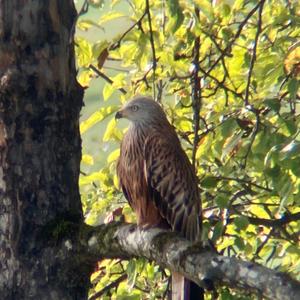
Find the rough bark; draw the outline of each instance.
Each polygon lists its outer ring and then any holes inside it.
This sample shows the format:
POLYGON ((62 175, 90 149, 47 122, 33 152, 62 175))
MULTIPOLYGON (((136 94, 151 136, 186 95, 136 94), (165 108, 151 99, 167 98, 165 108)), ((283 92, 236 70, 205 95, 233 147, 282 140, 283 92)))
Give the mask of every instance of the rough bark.
MULTIPOLYGON (((76 223, 83 222, 78 185, 78 179, 81 154, 81 142, 79 132, 79 114, 82 104, 83 93, 76 81, 76 74, 72 34, 76 13, 73 1, 48 0, 1 0, 0 5, 0 291, 1 299, 86 299, 89 276, 89 265, 81 263, 79 259, 74 259, 76 252, 81 250, 74 246, 71 250, 68 244, 59 245, 55 241, 55 236, 68 227, 68 222, 60 223, 60 218, 69 219, 76 223), (56 224, 60 224, 60 228, 55 228, 56 224)), ((75 241, 77 237, 75 229, 70 240, 75 241)))
POLYGON ((268 299, 279 300, 296 300, 300 299, 300 283, 294 280, 287 275, 251 262, 242 261, 233 257, 227 257, 219 255, 212 250, 195 247, 189 242, 175 235, 176 233, 167 232, 161 229, 139 230, 135 225, 113 224, 87 229, 82 239, 83 245, 89 249, 90 257, 95 259, 100 257, 121 258, 144 257, 170 269, 172 271, 179 272, 189 279, 206 288, 221 286, 226 286, 239 289, 259 295, 268 299))

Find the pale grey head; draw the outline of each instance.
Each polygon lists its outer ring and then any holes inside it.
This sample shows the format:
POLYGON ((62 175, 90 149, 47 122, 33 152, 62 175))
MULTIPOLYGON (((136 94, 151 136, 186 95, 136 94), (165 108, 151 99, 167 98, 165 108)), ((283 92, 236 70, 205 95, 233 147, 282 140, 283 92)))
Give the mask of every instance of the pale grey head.
POLYGON ((132 122, 135 125, 142 125, 162 123, 168 122, 165 114, 161 106, 150 97, 143 96, 139 96, 134 98, 123 106, 116 114, 115 117, 117 119, 121 118, 125 118, 132 122))

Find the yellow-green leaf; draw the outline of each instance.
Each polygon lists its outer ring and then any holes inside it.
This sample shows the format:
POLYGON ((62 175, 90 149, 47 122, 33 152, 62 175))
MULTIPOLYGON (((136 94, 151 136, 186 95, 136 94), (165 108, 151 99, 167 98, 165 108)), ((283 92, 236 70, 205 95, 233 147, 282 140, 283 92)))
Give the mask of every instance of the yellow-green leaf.
POLYGON ((83 154, 85 155, 82 155, 82 162, 89 165, 93 165, 94 164, 94 160, 92 156, 87 154, 83 154))
POLYGON ((94 113, 86 120, 80 123, 80 133, 82 134, 88 130, 90 128, 99 122, 103 120, 110 115, 116 111, 117 111, 118 107, 116 106, 111 106, 107 107, 104 107, 94 113))

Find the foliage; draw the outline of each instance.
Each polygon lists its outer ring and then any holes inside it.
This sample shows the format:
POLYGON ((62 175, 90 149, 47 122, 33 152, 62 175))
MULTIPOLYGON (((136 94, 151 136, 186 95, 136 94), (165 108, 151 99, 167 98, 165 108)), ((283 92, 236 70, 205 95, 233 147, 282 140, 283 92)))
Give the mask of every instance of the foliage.
MULTIPOLYGON (((117 127, 113 117, 116 107, 111 95, 118 91, 120 102, 128 101, 135 93, 153 95, 164 107, 197 171, 201 189, 204 220, 204 238, 212 240, 223 254, 254 261, 275 269, 286 272, 299 279, 300 263, 299 235, 300 221, 300 167, 299 108, 300 48, 299 39, 300 5, 298 1, 265 1, 219 0, 149 1, 132 0, 126 13, 119 10, 119 0, 111 1, 90 1, 97 9, 100 18, 97 22, 89 20, 87 15, 82 15, 77 24, 86 30, 120 18, 130 20, 130 25, 110 41, 89 41, 82 37, 76 39, 77 60, 79 71, 78 81, 88 87, 93 77, 99 76, 105 83, 102 93, 103 101, 108 101, 108 108, 95 112, 81 126, 82 132, 110 117, 104 137, 107 142, 120 141, 124 130, 117 127), (111 60, 118 61, 118 72, 112 79, 107 76, 106 63, 111 60), (106 14, 101 13, 104 4, 111 6, 111 12, 106 14)), ((91 294, 100 293, 104 299, 157 299, 164 297, 167 284, 165 272, 152 263, 148 264, 142 259, 128 262, 104 260, 100 262, 98 270, 92 277, 93 287, 91 294), (125 272, 125 276, 109 289, 104 288, 125 272)), ((81 177, 82 199, 87 221, 92 224, 126 216, 127 221, 134 221, 134 216, 119 190, 115 174, 115 167, 118 151, 108 154, 106 167, 81 177), (123 207, 123 213, 119 212, 118 207, 123 207)), ((219 289, 219 299, 252 299, 227 289, 219 289)), ((83 164, 93 164, 93 156, 83 155, 83 164)))

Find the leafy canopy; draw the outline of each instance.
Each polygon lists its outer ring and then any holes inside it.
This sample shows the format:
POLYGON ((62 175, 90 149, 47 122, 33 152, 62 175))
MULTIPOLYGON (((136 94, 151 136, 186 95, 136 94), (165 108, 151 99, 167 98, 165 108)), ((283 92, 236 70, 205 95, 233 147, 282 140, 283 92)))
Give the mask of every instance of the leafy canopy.
MULTIPOLYGON (((125 126, 116 125, 113 117, 117 107, 137 93, 152 95, 163 105, 197 171, 200 183, 204 218, 204 238, 212 240, 223 254, 254 261, 275 269, 286 272, 299 279, 300 267, 299 231, 300 225, 300 144, 299 134, 300 23, 300 5, 298 1, 188 0, 145 1, 141 0, 121 1, 90 0, 85 2, 88 13, 82 10, 77 24, 79 31, 76 40, 76 50, 79 73, 78 80, 84 87, 89 87, 96 78, 101 82, 100 108, 93 111, 88 118, 81 123, 83 138, 93 127, 100 128, 97 139, 103 130, 101 145, 108 150, 102 154, 101 166, 94 162, 99 161, 99 154, 86 147, 82 160, 82 168, 89 171, 80 178, 83 205, 87 223, 91 224, 125 217, 127 221, 134 221, 134 216, 119 189, 115 173, 115 165, 119 154, 118 145, 122 137, 125 126), (119 32, 109 31, 117 24, 119 32)), ((167 273, 156 265, 140 259, 127 262, 116 260, 105 260, 100 262, 97 271, 93 274, 91 295, 97 293, 105 299, 158 299, 165 297, 168 284, 167 273)), ((241 299, 241 293, 219 289, 219 299, 241 299)))

